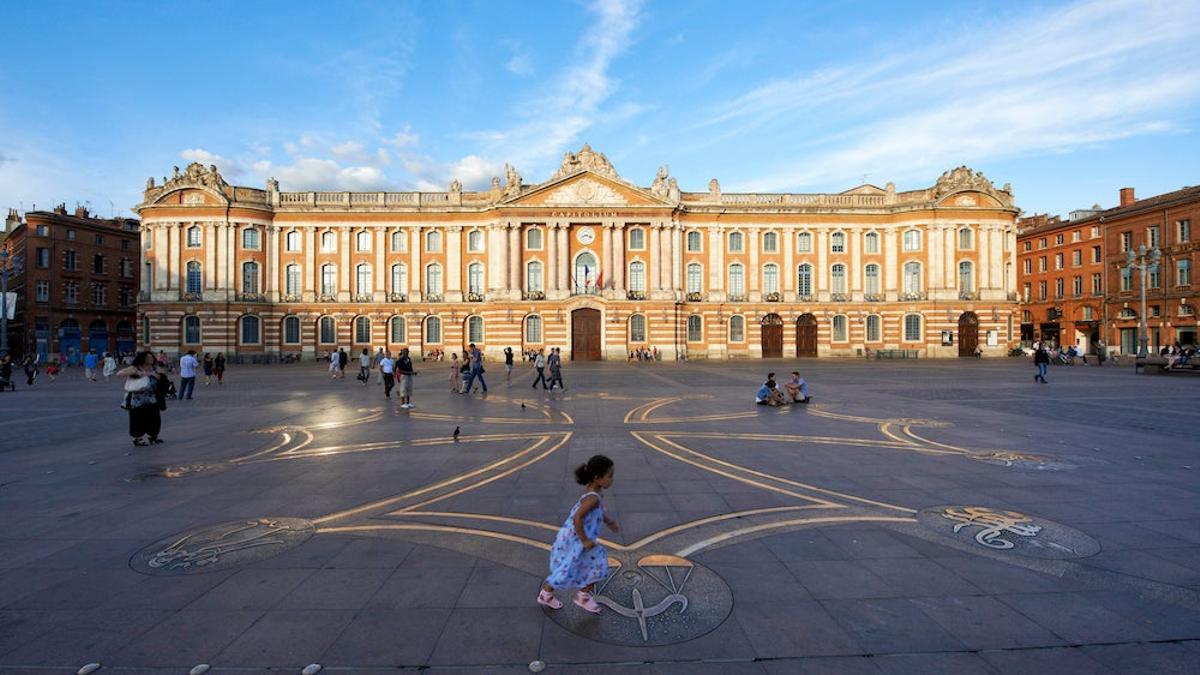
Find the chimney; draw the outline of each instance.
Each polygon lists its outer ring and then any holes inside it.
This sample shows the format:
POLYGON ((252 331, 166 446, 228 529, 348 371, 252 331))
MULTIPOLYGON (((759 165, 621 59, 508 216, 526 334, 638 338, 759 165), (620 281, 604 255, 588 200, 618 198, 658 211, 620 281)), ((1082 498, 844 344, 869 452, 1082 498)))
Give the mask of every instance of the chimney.
POLYGON ((1132 204, 1136 201, 1135 193, 1135 189, 1131 187, 1120 188, 1120 201, 1119 205, 1122 207, 1132 204))
POLYGON ((87 219, 89 215, 87 208, 85 206, 77 205, 75 209, 74 216, 80 219, 87 219))
POLYGON ((5 223, 5 232, 11 233, 14 228, 21 223, 21 218, 17 209, 10 208, 5 223))

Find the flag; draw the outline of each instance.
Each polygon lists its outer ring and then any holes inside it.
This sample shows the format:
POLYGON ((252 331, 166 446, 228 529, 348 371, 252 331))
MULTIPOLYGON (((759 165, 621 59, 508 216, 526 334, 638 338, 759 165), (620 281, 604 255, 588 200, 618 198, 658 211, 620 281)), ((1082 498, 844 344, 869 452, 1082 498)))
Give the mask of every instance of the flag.
POLYGON ((584 268, 584 287, 587 288, 591 286, 592 280, 590 274, 590 269, 585 263, 584 268))
POLYGON ((603 289, 603 270, 601 269, 598 275, 596 283, 597 288, 603 289))

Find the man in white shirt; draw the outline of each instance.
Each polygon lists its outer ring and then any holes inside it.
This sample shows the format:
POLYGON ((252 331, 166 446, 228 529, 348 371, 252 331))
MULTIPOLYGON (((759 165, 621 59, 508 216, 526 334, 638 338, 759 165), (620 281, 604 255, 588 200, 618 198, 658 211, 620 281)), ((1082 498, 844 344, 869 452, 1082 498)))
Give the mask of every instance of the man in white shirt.
POLYGON ((181 380, 181 384, 178 396, 179 400, 187 399, 191 401, 196 377, 196 370, 199 365, 199 362, 195 355, 195 350, 189 350, 185 356, 181 358, 179 363, 181 380))
POLYGON ((394 373, 395 363, 391 357, 390 352, 387 352, 379 359, 378 366, 380 370, 385 391, 385 397, 390 398, 390 394, 395 384, 394 373))

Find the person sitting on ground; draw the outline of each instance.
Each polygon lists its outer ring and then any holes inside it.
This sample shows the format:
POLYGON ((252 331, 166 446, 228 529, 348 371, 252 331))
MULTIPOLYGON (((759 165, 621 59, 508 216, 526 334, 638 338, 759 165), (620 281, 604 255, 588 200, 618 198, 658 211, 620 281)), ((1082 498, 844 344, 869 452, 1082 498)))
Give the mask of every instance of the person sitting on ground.
POLYGON ((778 390, 776 383, 773 379, 768 379, 758 391, 756 395, 756 405, 766 405, 774 407, 780 406, 786 403, 783 393, 778 390))
POLYGON ((791 371, 792 378, 789 382, 785 384, 785 389, 789 398, 792 402, 809 403, 811 399, 808 386, 806 382, 797 371, 791 371))

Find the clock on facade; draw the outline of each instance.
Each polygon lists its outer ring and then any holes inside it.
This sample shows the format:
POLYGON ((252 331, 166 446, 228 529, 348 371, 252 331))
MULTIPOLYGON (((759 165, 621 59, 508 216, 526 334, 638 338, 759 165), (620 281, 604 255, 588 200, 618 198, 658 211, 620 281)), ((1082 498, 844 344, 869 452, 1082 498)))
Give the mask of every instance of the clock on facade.
POLYGON ((592 227, 583 226, 577 229, 576 234, 577 240, 582 244, 587 245, 592 243, 595 239, 595 233, 592 227))

